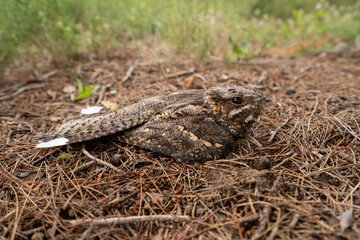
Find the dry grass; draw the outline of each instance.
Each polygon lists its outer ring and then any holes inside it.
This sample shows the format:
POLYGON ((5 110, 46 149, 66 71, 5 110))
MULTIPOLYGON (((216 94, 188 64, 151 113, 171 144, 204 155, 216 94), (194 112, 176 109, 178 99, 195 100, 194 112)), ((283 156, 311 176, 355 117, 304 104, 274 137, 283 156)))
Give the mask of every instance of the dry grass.
POLYGON ((44 74, 33 75, 30 68, 19 64, 17 68, 9 69, 5 75, 10 83, 1 92, 1 97, 8 96, 1 104, 1 119, 2 153, 0 183, 0 236, 7 239, 41 239, 45 238, 66 239, 199 239, 355 239, 359 237, 358 223, 360 211, 360 150, 360 68, 359 59, 343 59, 327 57, 269 58, 257 59, 247 65, 226 65, 220 62, 207 62, 197 65, 178 57, 176 61, 164 61, 150 57, 132 56, 130 52, 122 51, 113 53, 102 59, 87 58, 71 63, 81 70, 79 75, 86 84, 100 84, 104 89, 81 103, 71 103, 68 94, 61 92, 64 86, 71 83, 67 66, 44 62, 40 67, 44 74), (29 140, 36 134, 47 131, 66 118, 76 115, 79 109, 102 98, 125 105, 145 97, 183 88, 186 76, 166 78, 167 74, 180 72, 194 68, 199 73, 194 86, 204 87, 235 84, 261 87, 273 101, 266 109, 261 119, 254 129, 258 140, 264 147, 258 147, 240 142, 238 148, 228 158, 204 163, 180 163, 162 155, 117 143, 111 137, 65 148, 55 148, 47 150, 34 149, 29 140), (351 228, 341 231, 339 223, 340 215, 347 210, 353 210, 355 221, 351 228), (26 86, 39 83, 44 87, 35 89, 27 89, 15 96, 11 96, 20 88, 20 79, 26 86), (130 66, 134 66, 131 75, 123 85, 118 83, 126 74, 130 66), (84 149, 92 156, 113 166, 106 166, 89 158, 84 149), (48 78, 40 78, 51 71, 56 72, 48 78), (119 92, 114 95, 109 92, 115 89, 119 92))

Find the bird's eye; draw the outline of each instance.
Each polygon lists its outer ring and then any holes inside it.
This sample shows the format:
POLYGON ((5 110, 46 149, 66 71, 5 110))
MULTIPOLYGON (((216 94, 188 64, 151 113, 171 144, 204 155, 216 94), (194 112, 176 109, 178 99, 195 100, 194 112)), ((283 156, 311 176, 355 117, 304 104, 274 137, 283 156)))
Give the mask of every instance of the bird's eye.
POLYGON ((233 104, 242 104, 243 103, 243 99, 240 97, 233 97, 235 98, 231 98, 233 99, 231 100, 233 104))

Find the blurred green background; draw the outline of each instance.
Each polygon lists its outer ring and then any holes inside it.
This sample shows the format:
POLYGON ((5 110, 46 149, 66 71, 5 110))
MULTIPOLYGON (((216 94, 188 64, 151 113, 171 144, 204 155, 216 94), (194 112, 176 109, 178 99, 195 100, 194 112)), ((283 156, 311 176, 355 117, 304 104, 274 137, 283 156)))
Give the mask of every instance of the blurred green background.
POLYGON ((98 52, 118 46, 126 47, 128 43, 137 44, 150 44, 149 48, 162 48, 176 52, 195 55, 200 59, 209 54, 225 57, 235 53, 239 57, 249 58, 258 56, 263 50, 289 47, 302 41, 301 49, 295 50, 300 53, 321 51, 327 48, 331 48, 336 41, 345 41, 352 45, 354 39, 360 32, 360 1, 352 0, 332 0, 324 1, 302 0, 249 0, 245 1, 235 0, 122 0, 1 0, 0 5, 0 64, 4 69, 18 54, 50 54, 56 57, 72 58, 76 53, 83 51, 91 51, 98 52))

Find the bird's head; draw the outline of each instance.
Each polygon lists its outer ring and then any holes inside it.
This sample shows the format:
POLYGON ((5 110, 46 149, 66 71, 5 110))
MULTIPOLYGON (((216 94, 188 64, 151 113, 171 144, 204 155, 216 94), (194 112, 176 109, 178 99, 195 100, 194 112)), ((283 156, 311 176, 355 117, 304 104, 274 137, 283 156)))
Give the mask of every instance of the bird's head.
POLYGON ((226 87, 212 87, 207 90, 205 96, 205 103, 210 109, 210 111, 214 116, 217 122, 221 125, 228 127, 234 137, 244 137, 253 124, 258 118, 262 110, 264 103, 272 101, 269 98, 265 97, 259 89, 237 86, 230 86, 226 87))

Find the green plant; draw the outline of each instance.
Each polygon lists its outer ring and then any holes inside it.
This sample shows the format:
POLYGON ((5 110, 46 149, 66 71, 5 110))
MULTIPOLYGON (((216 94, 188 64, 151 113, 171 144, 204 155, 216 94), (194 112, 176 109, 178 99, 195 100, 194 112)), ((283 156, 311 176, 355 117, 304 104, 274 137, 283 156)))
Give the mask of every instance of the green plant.
POLYGON ((240 47, 234 42, 233 41, 231 37, 230 38, 229 36, 228 41, 231 46, 232 52, 237 57, 237 61, 241 61, 240 60, 247 62, 253 58, 259 57, 264 49, 266 48, 269 43, 270 42, 265 40, 260 49, 255 52, 249 52, 248 43, 249 42, 243 41, 242 41, 240 47))
POLYGON ((57 158, 64 159, 72 158, 72 155, 69 153, 65 153, 61 155, 57 158))
POLYGON ((60 159, 70 159, 71 157, 72 161, 75 161, 75 156, 71 153, 70 149, 70 145, 68 145, 66 146, 67 152, 64 153, 57 157, 60 159))
POLYGON ((85 89, 84 89, 82 80, 77 77, 76 76, 76 80, 78 87, 78 96, 73 99, 74 102, 84 99, 92 95, 99 87, 99 85, 95 85, 93 88, 91 85, 87 85, 85 89))

